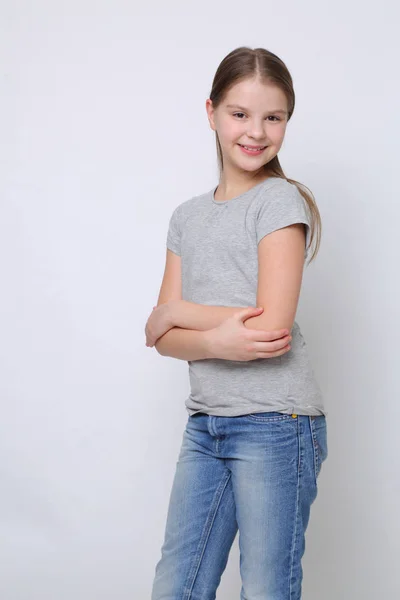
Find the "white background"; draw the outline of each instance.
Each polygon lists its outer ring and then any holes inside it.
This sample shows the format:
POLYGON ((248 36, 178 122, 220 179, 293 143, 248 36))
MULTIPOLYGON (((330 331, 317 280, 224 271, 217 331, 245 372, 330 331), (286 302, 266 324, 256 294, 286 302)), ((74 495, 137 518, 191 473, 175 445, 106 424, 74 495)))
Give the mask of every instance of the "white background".
MULTIPOLYGON (((163 357, 145 345, 144 326, 157 297, 164 267, 167 224, 174 207, 218 183, 214 136, 207 122, 205 104, 218 63, 236 46, 266 47, 285 60, 294 80, 297 104, 279 157, 286 175, 308 185, 316 198, 323 220, 322 248, 316 262, 306 269, 297 319, 305 336, 328 409, 329 458, 321 471, 319 496, 313 506, 304 561, 304 599, 309 600, 370 600, 399 597, 398 559, 400 554, 400 494, 398 305, 399 220, 398 163, 399 157, 398 8, 394 2, 236 2, 172 2, 96 1, 0 1, 0 169, 0 284, 0 596, 5 600, 148 600, 161 546, 170 489, 187 414, 183 404, 189 391, 186 362, 163 357)), ((219 600, 240 598, 239 553, 236 538, 217 596, 219 600)))

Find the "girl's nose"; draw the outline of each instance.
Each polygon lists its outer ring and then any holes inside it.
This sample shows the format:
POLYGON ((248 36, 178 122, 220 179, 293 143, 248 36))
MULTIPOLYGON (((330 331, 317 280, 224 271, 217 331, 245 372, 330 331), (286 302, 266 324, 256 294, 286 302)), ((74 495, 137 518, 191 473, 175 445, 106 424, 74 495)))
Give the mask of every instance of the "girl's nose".
POLYGON ((262 125, 260 124, 254 123, 249 125, 248 131, 247 133, 249 137, 263 139, 264 137, 264 130, 262 125))

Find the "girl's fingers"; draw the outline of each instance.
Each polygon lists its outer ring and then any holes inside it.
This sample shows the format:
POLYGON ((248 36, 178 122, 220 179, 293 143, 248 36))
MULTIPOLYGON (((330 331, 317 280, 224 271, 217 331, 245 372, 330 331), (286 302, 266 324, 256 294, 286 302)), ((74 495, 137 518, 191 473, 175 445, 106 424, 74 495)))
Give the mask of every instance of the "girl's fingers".
POLYGON ((291 345, 286 345, 282 350, 274 352, 261 352, 257 353, 257 358, 271 358, 280 356, 286 353, 291 349, 291 345))
POLYGON ((269 341, 280 340, 284 337, 291 335, 287 329, 282 330, 269 331, 261 330, 248 330, 252 332, 252 336, 255 341, 269 341))
POLYGON ((283 338, 269 342, 264 340, 259 342, 254 342, 255 349, 259 348, 260 351, 263 352, 273 353, 281 350, 288 345, 292 339, 292 337, 288 335, 283 338))

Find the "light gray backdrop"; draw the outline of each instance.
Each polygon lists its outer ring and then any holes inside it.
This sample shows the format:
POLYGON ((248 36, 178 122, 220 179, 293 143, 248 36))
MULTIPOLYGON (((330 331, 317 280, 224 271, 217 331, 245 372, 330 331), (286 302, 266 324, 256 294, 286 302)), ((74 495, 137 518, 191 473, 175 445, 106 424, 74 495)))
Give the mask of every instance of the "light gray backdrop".
MULTIPOLYGON (((399 207, 398 160, 399 156, 398 9, 394 1, 370 4, 360 1, 316 2, 168 2, 96 1, 2 0, 0 4, 0 145, 0 248, 1 284, 0 307, 0 596, 5 600, 149 600, 155 565, 159 558, 171 483, 187 415, 183 403, 189 391, 186 362, 163 357, 145 346, 144 325, 157 297, 164 266, 168 218, 177 204, 217 183, 214 137, 206 118, 205 104, 217 64, 238 45, 263 46, 278 54, 289 65, 298 101, 279 157, 287 175, 306 184, 315 195, 323 220, 323 244, 317 261, 306 270, 297 319, 306 337, 328 409, 329 459, 321 472, 319 496, 313 508, 304 563, 304 599, 309 600, 370 600, 399 597, 399 422, 399 207)), ((239 556, 236 538, 218 593, 218 600, 240 598, 239 556)))

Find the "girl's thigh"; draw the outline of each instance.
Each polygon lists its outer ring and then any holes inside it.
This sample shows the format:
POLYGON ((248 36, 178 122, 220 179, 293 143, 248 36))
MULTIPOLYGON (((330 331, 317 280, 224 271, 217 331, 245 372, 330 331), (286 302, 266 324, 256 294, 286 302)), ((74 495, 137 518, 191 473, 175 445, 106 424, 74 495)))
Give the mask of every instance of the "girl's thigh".
POLYGON ((283 415, 278 413, 259 413, 241 417, 242 435, 236 438, 234 459, 226 462, 232 473, 232 485, 239 531, 240 567, 242 582, 241 599, 246 600, 265 598, 277 600, 297 600, 301 598, 302 569, 301 562, 305 547, 305 532, 308 524, 311 505, 317 496, 317 479, 323 462, 327 456, 325 416, 316 417, 283 415))
POLYGON ((235 506, 231 482, 231 474, 220 457, 212 453, 215 442, 208 432, 206 425, 202 426, 200 415, 193 420, 189 418, 184 434, 171 490, 163 544, 161 550, 161 557, 156 566, 151 599, 156 600, 168 598, 214 600, 221 576, 226 566, 230 549, 237 533, 235 506))

